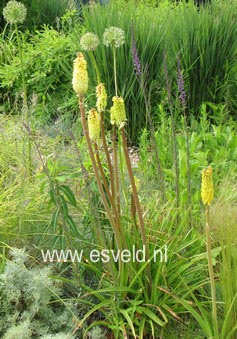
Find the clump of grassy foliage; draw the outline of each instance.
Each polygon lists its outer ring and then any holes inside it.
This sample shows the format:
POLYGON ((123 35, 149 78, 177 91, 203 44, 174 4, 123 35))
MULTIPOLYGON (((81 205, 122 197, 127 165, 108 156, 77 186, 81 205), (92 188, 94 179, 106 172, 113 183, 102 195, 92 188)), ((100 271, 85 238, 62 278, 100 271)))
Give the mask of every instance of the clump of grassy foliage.
MULTIPOLYGON (((128 113, 129 135, 132 141, 137 141, 137 132, 143 128, 146 121, 146 112, 143 94, 134 74, 131 46, 132 24, 134 25, 135 37, 143 71, 143 77, 146 83, 149 83, 149 92, 150 104, 152 108, 162 99, 162 90, 165 86, 165 79, 163 73, 164 50, 167 54, 168 67, 170 71, 173 89, 176 88, 177 59, 180 54, 181 66, 184 72, 186 87, 189 94, 188 109, 198 114, 201 103, 208 101, 219 104, 226 99, 231 108, 231 100, 227 98, 229 91, 234 85, 229 73, 234 72, 236 45, 236 27, 234 23, 235 3, 225 6, 214 2, 211 6, 198 9, 192 2, 186 4, 181 2, 178 7, 166 2, 155 8, 145 4, 131 1, 110 2, 104 9, 100 5, 93 7, 93 12, 85 7, 84 14, 86 31, 96 33, 101 39, 105 28, 111 26, 118 26, 126 31, 126 44, 117 54, 118 66, 118 86, 120 93, 125 99, 128 113)), ((101 47, 96 50, 95 56, 100 68, 102 81, 108 84, 109 95, 112 95, 111 90, 113 82, 113 58, 112 51, 101 47)), ((80 35, 75 29, 75 39, 80 39, 80 35)))

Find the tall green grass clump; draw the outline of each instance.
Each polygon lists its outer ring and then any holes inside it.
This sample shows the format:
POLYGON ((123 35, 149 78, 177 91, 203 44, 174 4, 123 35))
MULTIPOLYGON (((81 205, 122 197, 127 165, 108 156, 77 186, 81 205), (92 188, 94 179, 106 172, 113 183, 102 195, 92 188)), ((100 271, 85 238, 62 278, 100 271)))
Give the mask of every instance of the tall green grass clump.
MULTIPOLYGON (((125 31, 125 37, 126 43, 117 53, 117 81, 119 90, 118 94, 124 97, 128 114, 128 128, 130 140, 137 141, 138 133, 145 125, 146 117, 144 100, 143 95, 138 82, 135 76, 131 48, 131 41, 132 23, 134 20, 134 29, 138 52, 142 64, 144 69, 144 77, 147 83, 153 84, 149 89, 149 93, 153 103, 157 102, 157 89, 162 68, 162 62, 164 47, 164 42, 163 38, 164 34, 166 21, 161 19, 157 11, 145 6, 137 6, 132 2, 119 1, 121 2, 112 2, 104 7, 100 6, 95 6, 92 11, 85 9, 83 13, 85 22, 84 21, 85 30, 89 32, 93 32, 97 34, 102 42, 102 35, 106 28, 113 26, 119 27, 125 31), (151 21, 154 24, 150 25, 151 21)), ((101 81, 107 83, 108 94, 111 98, 113 94, 112 90, 114 81, 113 52, 111 48, 104 48, 100 45, 94 54, 100 70, 101 76, 101 81)), ((96 77, 93 73, 93 69, 89 66, 90 78, 96 77)), ((80 36, 75 32, 77 38, 79 43, 80 36)))
MULTIPOLYGON (((163 73, 163 62, 165 50, 167 55, 167 64, 172 82, 173 96, 177 91, 176 83, 177 75, 177 60, 179 54, 185 80, 188 100, 188 109, 198 114, 199 108, 202 102, 209 101, 216 103, 223 102, 228 93, 230 84, 233 85, 229 78, 230 73, 235 63, 236 43, 236 27, 234 19, 234 5, 222 6, 215 4, 198 9, 192 3, 188 4, 181 3, 176 6, 166 3, 160 4, 157 9, 142 3, 118 1, 109 3, 106 7, 96 6, 91 9, 85 7, 83 12, 85 30, 89 32, 95 32, 101 39, 104 29, 110 26, 116 26, 125 30, 126 44, 117 54, 118 67, 117 78, 121 94, 125 97, 128 116, 129 136, 131 140, 136 142, 140 131, 146 125, 147 121, 144 98, 141 87, 135 76, 132 55, 132 27, 134 23, 134 33, 138 54, 141 62, 143 79, 147 85, 147 90, 152 111, 155 106, 163 97, 163 89, 165 85, 163 73)), ((95 56, 101 71, 101 80, 109 84, 108 89, 110 95, 110 89, 113 82, 113 54, 111 50, 98 47, 95 56)), ((75 31, 74 37, 79 41, 80 35, 75 31)), ((95 77, 91 70, 89 75, 95 77)))
MULTIPOLYGON (((202 7, 197 11, 196 6, 178 5, 171 15, 171 20, 169 21, 170 27, 168 31, 167 41, 169 42, 166 46, 169 60, 175 60, 175 55, 180 54, 182 69, 184 69, 189 96, 189 109, 193 110, 197 113, 202 102, 209 102, 219 103, 224 101, 230 85, 230 74, 236 62, 236 37, 237 31, 234 22, 234 15, 235 11, 234 4, 225 5, 214 3, 210 6, 206 7, 202 7)), ((174 75, 175 63, 174 61, 173 70, 174 75)))

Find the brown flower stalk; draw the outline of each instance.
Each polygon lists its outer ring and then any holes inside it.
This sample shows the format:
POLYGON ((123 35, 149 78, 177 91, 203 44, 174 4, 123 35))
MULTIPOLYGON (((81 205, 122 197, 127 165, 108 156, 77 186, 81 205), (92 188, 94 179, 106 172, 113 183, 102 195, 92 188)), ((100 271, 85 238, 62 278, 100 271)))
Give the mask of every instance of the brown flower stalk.
POLYGON ((80 95, 79 96, 79 106, 81 114, 82 125, 83 127, 84 133, 87 143, 89 154, 92 164, 96 179, 97 183, 103 203, 105 209, 108 217, 109 219, 115 235, 116 242, 118 249, 122 249, 123 248, 122 244, 121 235, 119 231, 118 225, 115 218, 112 213, 109 206, 101 181, 99 172, 93 151, 91 139, 90 139, 88 130, 85 112, 84 103, 84 95, 82 94, 80 95))
POLYGON ((212 300, 212 313, 214 332, 214 338, 217 339, 219 338, 218 324, 217 315, 216 292, 215 285, 215 280, 212 261, 211 246, 211 241, 210 218, 210 205, 213 199, 214 195, 213 179, 212 178, 213 170, 211 166, 210 166, 202 171, 202 180, 201 195, 203 203, 206 209, 206 245, 207 253, 208 265, 210 280, 212 300))

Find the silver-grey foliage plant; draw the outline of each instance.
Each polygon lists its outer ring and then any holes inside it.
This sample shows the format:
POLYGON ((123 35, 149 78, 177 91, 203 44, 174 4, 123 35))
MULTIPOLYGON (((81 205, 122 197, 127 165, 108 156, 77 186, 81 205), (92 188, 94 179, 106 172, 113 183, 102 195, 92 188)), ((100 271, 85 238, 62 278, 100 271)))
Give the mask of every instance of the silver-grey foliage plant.
POLYGON ((56 287, 54 282, 49 276, 51 272, 51 267, 35 268, 29 268, 27 264, 29 258, 24 249, 12 249, 10 252, 12 259, 6 262, 4 271, 0 276, 0 337, 6 339, 12 339, 14 338, 23 339, 36 337, 41 338, 48 336, 51 338, 67 338, 65 331, 71 332, 74 326, 72 314, 60 304, 53 308, 50 303, 55 297, 60 295, 61 291, 56 287))

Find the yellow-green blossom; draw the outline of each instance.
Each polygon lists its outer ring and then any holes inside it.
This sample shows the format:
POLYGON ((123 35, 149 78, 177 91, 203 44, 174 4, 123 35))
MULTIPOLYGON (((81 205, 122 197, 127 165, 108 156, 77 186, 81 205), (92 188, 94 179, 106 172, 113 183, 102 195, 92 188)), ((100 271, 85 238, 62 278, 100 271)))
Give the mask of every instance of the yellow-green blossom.
POLYGON ((73 88, 77 95, 82 95, 86 93, 88 89, 88 80, 87 63, 82 53, 78 53, 77 56, 77 57, 74 61, 73 77, 72 82, 73 88))
POLYGON ((202 200, 205 205, 210 205, 210 204, 214 197, 213 178, 212 179, 213 171, 213 170, 211 166, 209 166, 209 167, 203 170, 202 173, 202 181, 201 194, 202 200))
POLYGON ((106 86, 102 83, 100 83, 96 88, 96 92, 97 100, 96 105, 99 112, 104 112, 107 106, 107 93, 105 87, 106 86))
POLYGON ((95 51, 98 46, 100 42, 98 36, 96 34, 89 32, 86 33, 82 35, 80 40, 80 44, 83 50, 90 51, 95 51))
POLYGON ((99 114, 96 109, 91 109, 88 114, 88 127, 90 139, 94 142, 97 143, 99 142, 100 134, 100 119, 99 114))
POLYGON ((4 8, 3 10, 3 14, 4 18, 8 23, 12 24, 23 23, 25 20, 27 14, 27 10, 24 4, 20 2, 14 0, 10 0, 4 8))
POLYGON ((113 105, 110 110, 111 114, 110 118, 112 126, 113 125, 115 125, 120 129, 124 127, 126 122, 126 115, 124 101, 122 97, 114 96, 112 100, 113 101, 113 105))

